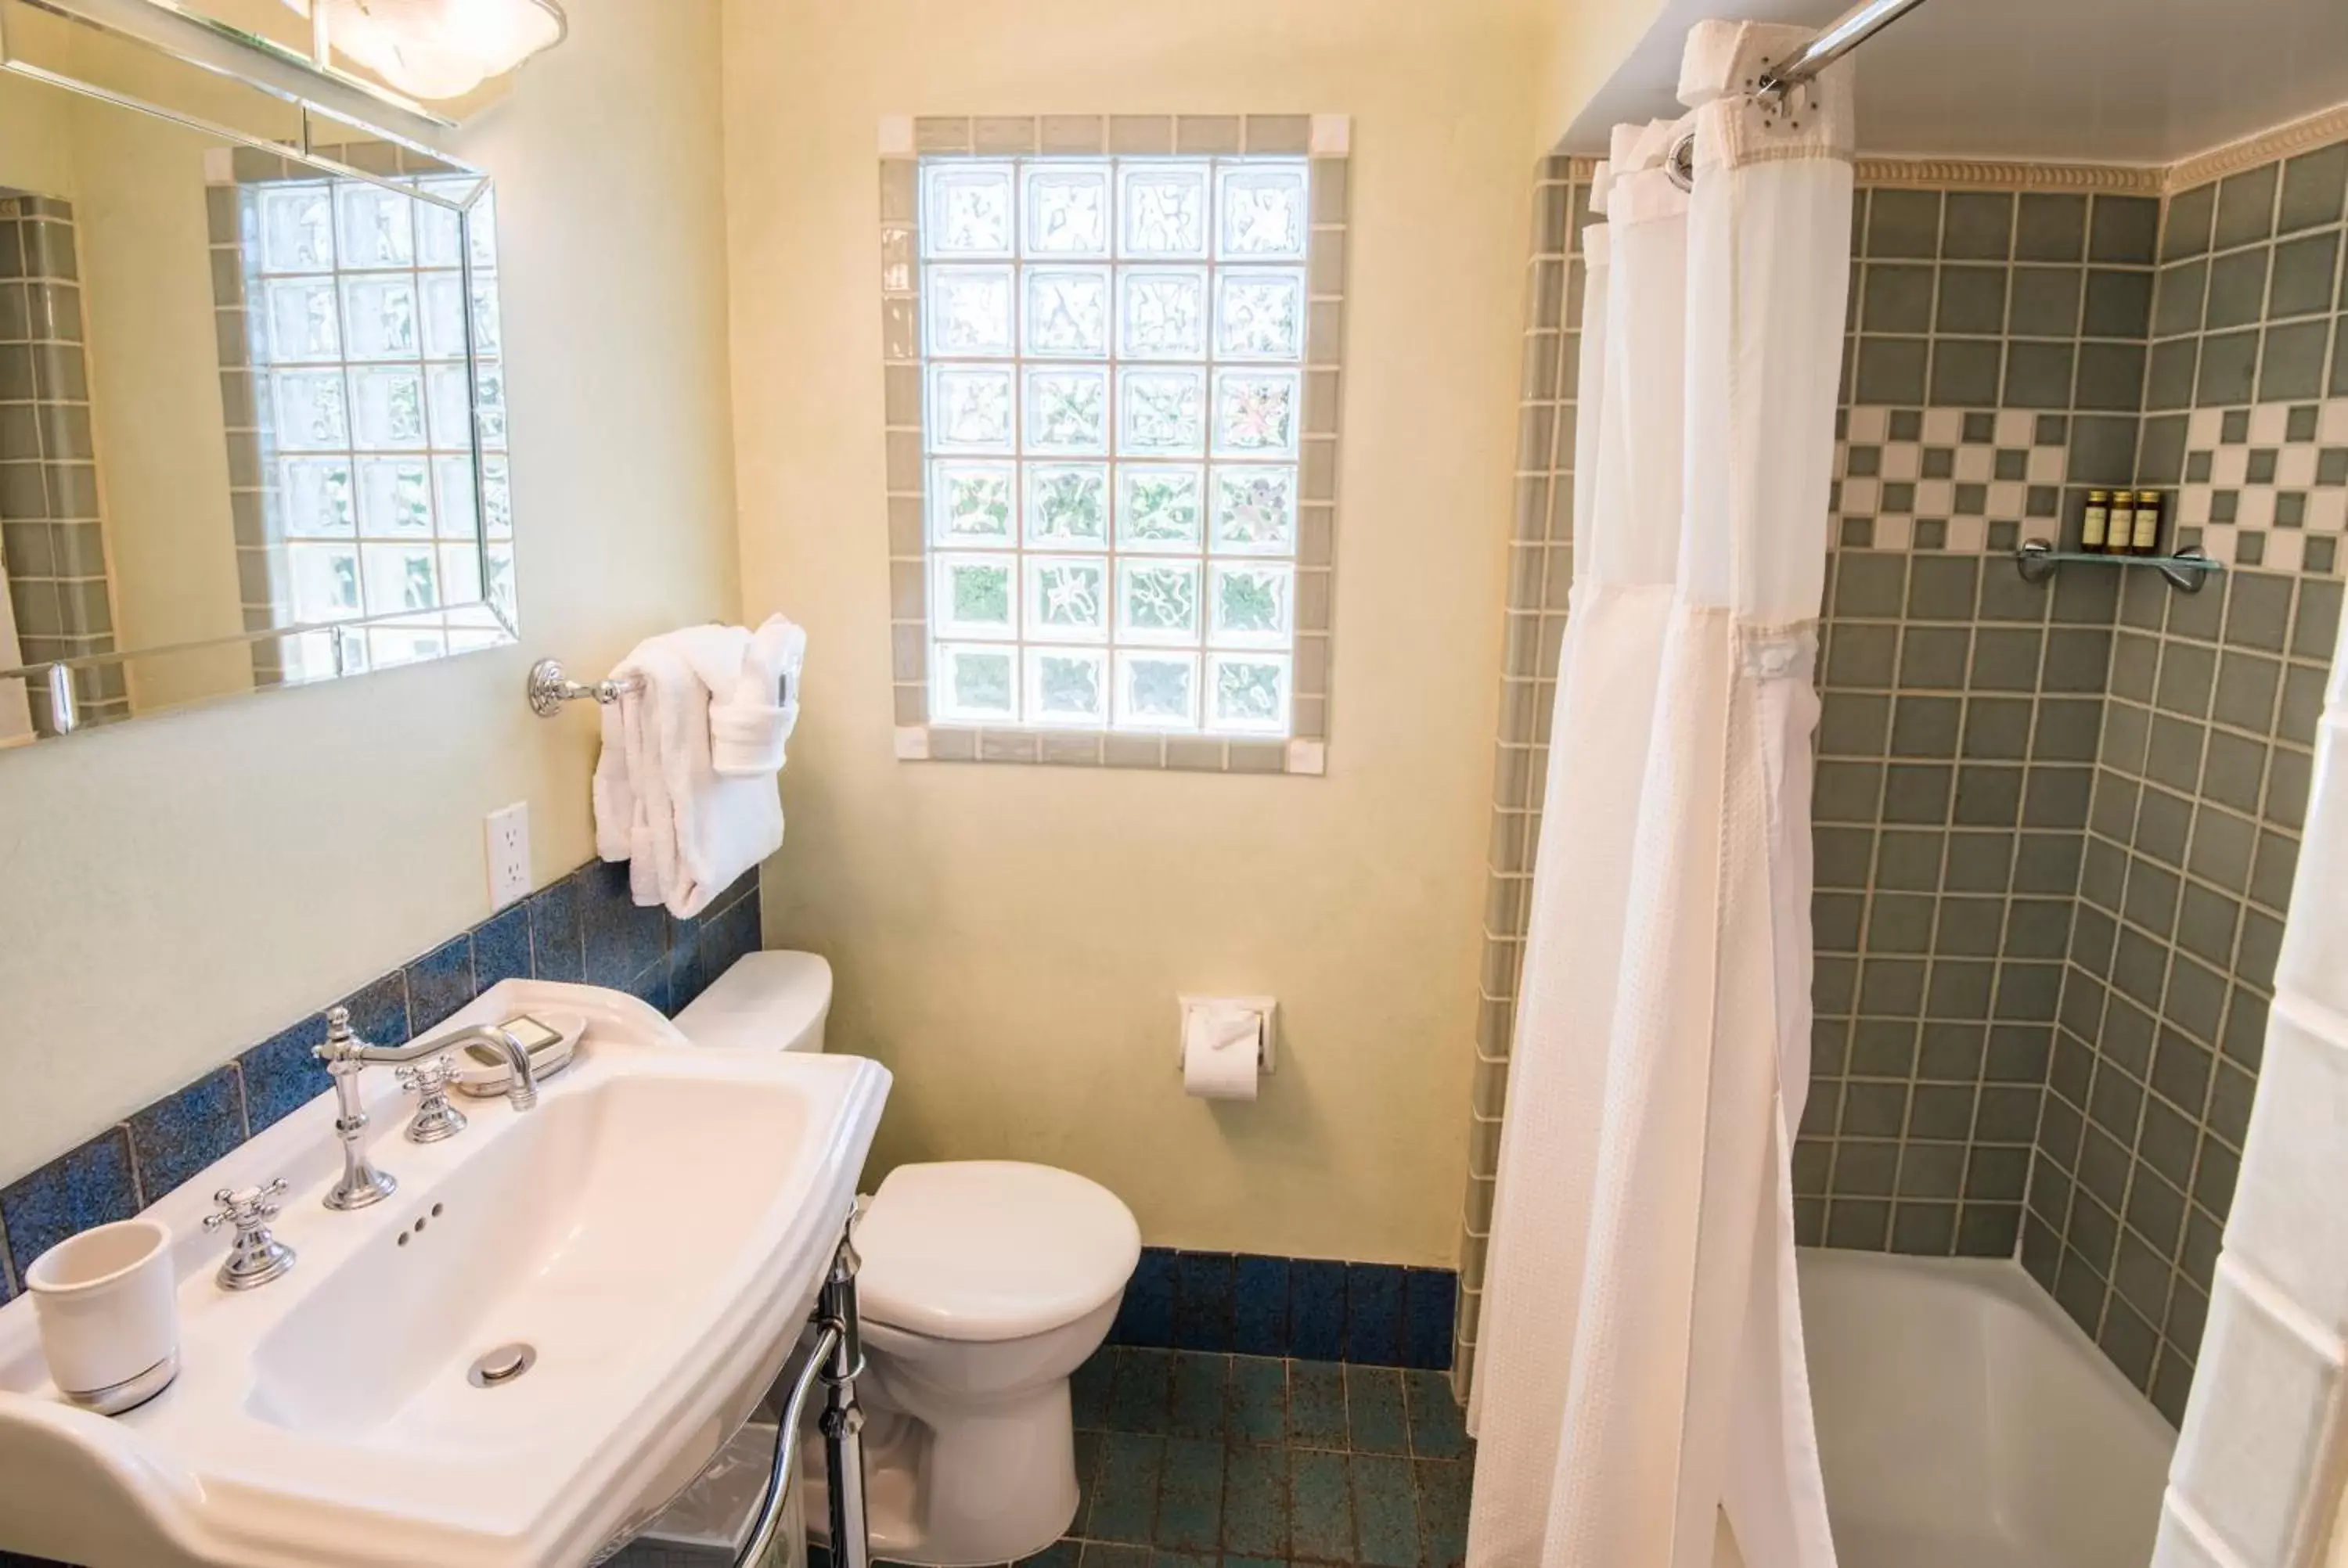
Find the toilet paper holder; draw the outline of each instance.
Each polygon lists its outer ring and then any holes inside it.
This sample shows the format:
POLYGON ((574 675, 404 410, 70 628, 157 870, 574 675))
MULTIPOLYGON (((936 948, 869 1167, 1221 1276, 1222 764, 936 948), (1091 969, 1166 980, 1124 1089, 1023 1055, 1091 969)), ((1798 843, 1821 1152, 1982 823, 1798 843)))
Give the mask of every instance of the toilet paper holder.
POLYGON ((1174 1061, 1179 1072, 1184 1066, 1189 1016, 1193 1009, 1210 1007, 1254 1012, 1259 1017, 1258 1060, 1260 1070, 1269 1075, 1276 1066, 1278 1005, 1276 999, 1267 996, 1218 996, 1178 994, 1178 1030, 1174 1061))

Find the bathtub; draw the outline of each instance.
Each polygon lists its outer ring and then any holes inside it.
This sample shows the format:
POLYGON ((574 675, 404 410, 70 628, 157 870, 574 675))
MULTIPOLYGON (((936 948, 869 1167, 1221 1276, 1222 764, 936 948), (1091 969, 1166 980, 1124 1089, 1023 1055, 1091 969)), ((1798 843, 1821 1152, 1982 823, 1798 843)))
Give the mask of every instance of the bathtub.
POLYGON ((1803 1313, 1826 1487, 1840 1568, 2144 1568, 2150 1557, 2175 1432, 2013 1261, 1925 1259, 1810 1249, 1799 1257, 1803 1313))

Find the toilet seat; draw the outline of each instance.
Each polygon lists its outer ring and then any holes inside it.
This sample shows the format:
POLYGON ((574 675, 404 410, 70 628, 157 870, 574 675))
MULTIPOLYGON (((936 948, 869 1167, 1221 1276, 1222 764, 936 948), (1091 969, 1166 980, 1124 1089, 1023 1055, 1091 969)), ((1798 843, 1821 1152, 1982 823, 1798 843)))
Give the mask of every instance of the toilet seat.
POLYGON ((1075 1173, 1021 1162, 972 1161, 909 1164, 894 1170, 872 1196, 854 1238, 862 1261, 857 1280, 860 1312, 876 1323, 936 1339, 994 1343, 1064 1328, 1117 1297, 1139 1260, 1140 1238, 1132 1214, 1112 1193, 1075 1173))

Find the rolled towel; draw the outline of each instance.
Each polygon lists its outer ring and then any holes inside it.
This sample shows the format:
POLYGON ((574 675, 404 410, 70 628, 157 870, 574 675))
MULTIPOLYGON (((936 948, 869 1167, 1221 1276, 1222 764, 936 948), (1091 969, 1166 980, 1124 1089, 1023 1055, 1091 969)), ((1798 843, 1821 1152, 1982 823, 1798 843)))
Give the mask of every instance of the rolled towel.
POLYGON ((740 671, 729 691, 715 691, 709 714, 712 764, 716 773, 727 777, 772 776, 787 764, 786 744, 798 717, 800 676, 807 641, 805 631, 781 615, 774 615, 751 634, 741 659, 740 671))

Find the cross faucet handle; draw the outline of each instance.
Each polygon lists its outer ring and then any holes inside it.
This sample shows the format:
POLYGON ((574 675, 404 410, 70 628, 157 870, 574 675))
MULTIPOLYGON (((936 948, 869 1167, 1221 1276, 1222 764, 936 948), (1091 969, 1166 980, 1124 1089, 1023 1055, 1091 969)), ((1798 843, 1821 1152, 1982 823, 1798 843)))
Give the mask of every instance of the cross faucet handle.
POLYGON ((232 1226, 235 1232, 229 1255, 216 1277, 224 1289, 238 1291, 252 1289, 281 1276, 292 1267, 296 1256, 291 1248, 274 1240, 268 1225, 282 1210, 275 1200, 288 1191, 285 1180, 281 1177, 261 1186, 220 1189, 214 1195, 220 1209, 204 1218, 203 1226, 208 1233, 232 1226))
POLYGON ((448 1051, 417 1066, 398 1068, 396 1076, 403 1088, 420 1096, 418 1106, 405 1132, 408 1142, 429 1144, 453 1136, 468 1126, 468 1119, 448 1102, 448 1091, 456 1081, 459 1071, 453 1053, 448 1051))

